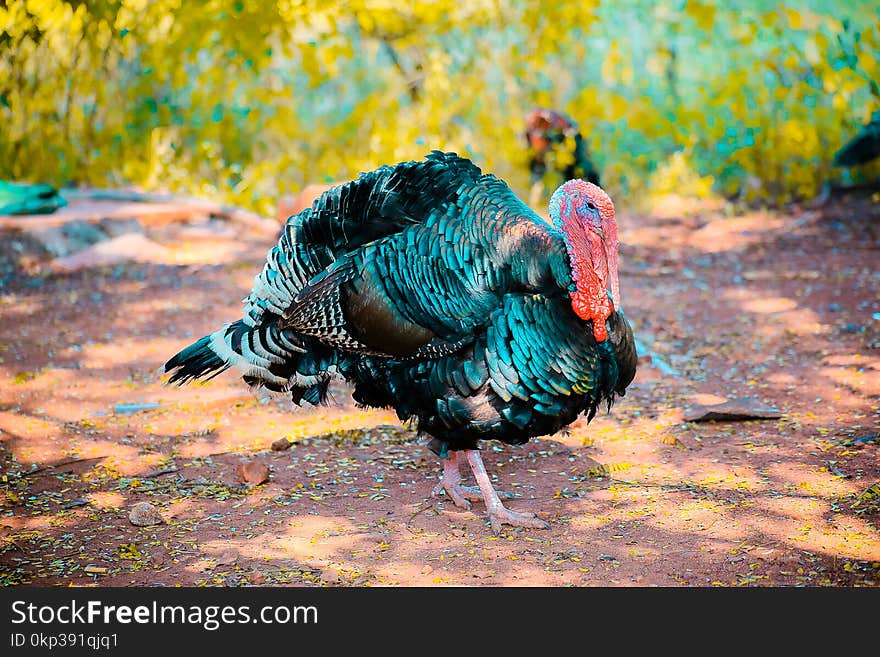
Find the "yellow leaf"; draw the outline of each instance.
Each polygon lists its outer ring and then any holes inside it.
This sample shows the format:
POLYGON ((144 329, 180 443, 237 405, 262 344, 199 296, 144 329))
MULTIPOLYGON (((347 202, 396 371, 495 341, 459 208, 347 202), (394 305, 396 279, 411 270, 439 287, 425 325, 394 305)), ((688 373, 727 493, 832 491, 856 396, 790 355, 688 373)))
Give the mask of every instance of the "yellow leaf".
POLYGON ((686 10, 695 20, 701 29, 708 32, 712 29, 715 21, 716 8, 712 5, 695 2, 688 2, 686 10))

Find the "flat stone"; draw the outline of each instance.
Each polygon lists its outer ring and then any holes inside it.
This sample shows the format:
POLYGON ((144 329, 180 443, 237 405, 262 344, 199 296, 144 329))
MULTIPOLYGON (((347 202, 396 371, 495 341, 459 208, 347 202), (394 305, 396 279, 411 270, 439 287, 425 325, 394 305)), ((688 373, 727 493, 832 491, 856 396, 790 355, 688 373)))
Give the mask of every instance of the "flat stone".
POLYGON ((685 410, 683 419, 687 422, 740 421, 756 419, 779 419, 783 413, 777 408, 765 405, 756 400, 748 398, 737 398, 720 403, 709 405, 697 405, 689 407, 685 410))

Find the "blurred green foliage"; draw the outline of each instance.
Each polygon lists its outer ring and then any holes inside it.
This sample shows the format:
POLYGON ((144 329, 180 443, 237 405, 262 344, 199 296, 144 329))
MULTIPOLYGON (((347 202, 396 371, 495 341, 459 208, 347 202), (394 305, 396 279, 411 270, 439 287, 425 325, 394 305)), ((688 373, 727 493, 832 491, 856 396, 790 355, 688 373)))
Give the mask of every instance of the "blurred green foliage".
MULTIPOLYGON (((420 157, 433 148, 459 151, 524 192, 529 184, 522 135, 524 113, 536 104, 559 108, 579 122, 602 174, 603 185, 626 202, 653 193, 711 194, 773 204, 814 196, 823 182, 849 174, 831 166, 832 155, 880 105, 880 33, 877 3, 852 0, 774 3, 745 0, 717 4, 708 0, 530 2, 522 0, 320 0, 207 0, 0 0, 0 178, 61 184, 128 185, 219 197, 269 214, 279 195, 312 182, 347 179, 379 164, 420 157)), ((877 176, 880 168, 873 164, 852 175, 877 176)))

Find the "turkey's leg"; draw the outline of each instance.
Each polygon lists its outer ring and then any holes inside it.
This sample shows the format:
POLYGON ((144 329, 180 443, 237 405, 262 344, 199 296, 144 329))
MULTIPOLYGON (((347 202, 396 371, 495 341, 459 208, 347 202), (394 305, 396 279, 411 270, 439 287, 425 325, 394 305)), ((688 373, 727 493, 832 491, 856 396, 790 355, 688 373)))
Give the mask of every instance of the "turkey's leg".
POLYGON ((502 524, 531 528, 550 528, 549 523, 528 512, 515 512, 504 507, 498 494, 493 487, 478 450, 465 450, 466 457, 475 477, 483 496, 493 533, 497 534, 500 530, 502 524))
POLYGON ((479 501, 483 499, 479 489, 462 485, 461 480, 457 451, 449 451, 447 457, 442 459, 443 465, 443 473, 440 481, 432 490, 432 496, 438 496, 444 491, 451 497, 456 506, 467 509, 471 509, 471 501, 479 501))

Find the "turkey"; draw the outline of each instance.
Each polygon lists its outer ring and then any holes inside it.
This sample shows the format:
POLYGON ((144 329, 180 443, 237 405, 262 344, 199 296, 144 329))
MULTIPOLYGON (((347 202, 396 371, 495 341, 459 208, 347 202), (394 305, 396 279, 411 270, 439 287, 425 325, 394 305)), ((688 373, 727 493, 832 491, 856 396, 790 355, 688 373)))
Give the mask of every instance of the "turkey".
POLYGON ((530 202, 534 207, 542 194, 544 187, 543 181, 549 165, 554 173, 563 180, 582 178, 599 186, 599 174, 590 157, 586 142, 581 134, 577 123, 556 111, 546 108, 535 108, 526 114, 525 119, 526 130, 524 134, 528 151, 528 163, 532 187, 530 202))
POLYGON ((366 407, 393 407, 401 421, 413 420, 444 467, 433 495, 445 492, 458 507, 470 508, 471 501, 483 501, 494 533, 503 524, 541 529, 550 525, 535 515, 506 508, 491 482, 478 451, 480 441, 495 440, 514 445, 561 430, 583 413, 590 421, 602 403, 608 408, 634 379, 637 359, 632 330, 621 309, 618 276, 618 241, 612 201, 600 187, 579 179, 567 181, 551 196, 548 223, 529 208, 502 180, 453 153, 433 151, 422 160, 382 166, 323 193, 311 206, 289 219, 244 302, 243 317, 198 340, 167 361, 168 384, 210 378, 233 366, 251 387, 289 394, 295 403, 325 403, 330 378, 339 376, 352 384, 354 401, 366 407), (478 487, 463 485, 458 467, 467 462, 478 487))
POLYGON ((834 165, 841 167, 852 167, 867 163, 880 155, 880 110, 873 113, 870 121, 861 128, 859 132, 848 141, 834 156, 834 165))

